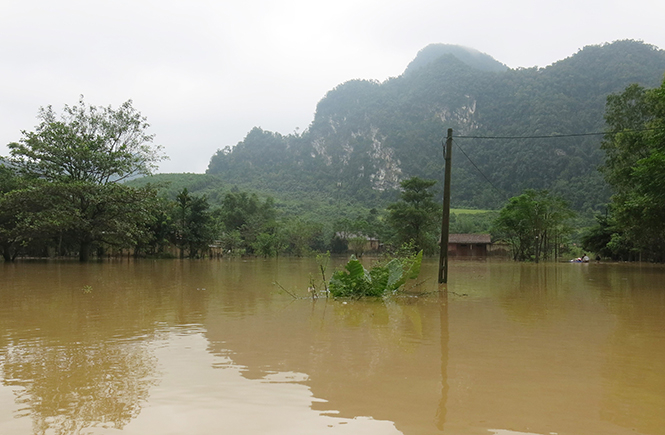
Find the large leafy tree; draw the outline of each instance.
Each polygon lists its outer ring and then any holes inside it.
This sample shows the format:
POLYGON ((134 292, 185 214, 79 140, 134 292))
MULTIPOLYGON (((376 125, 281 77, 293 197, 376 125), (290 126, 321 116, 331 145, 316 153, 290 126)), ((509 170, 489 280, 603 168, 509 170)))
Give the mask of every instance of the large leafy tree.
POLYGON ((613 240, 621 239, 624 248, 628 246, 634 252, 655 260, 661 261, 665 260, 665 191, 665 81, 658 88, 646 89, 636 85, 629 86, 623 93, 609 96, 607 101, 606 120, 608 127, 608 133, 601 147, 606 153, 605 162, 601 170, 614 192, 612 198, 613 240))
POLYGON ((131 100, 126 101, 119 108, 88 106, 81 97, 78 104, 73 106, 66 105, 59 116, 50 105, 39 109, 38 118, 40 122, 33 131, 22 131, 23 136, 18 142, 9 143, 11 162, 22 174, 32 177, 38 177, 49 181, 86 182, 97 184, 106 184, 119 181, 134 175, 149 174, 156 168, 156 163, 164 158, 161 153, 162 147, 152 144, 154 136, 147 133, 149 125, 146 118, 133 107, 131 100))
POLYGON ((95 245, 102 242, 126 245, 140 236, 141 228, 145 229, 151 216, 150 210, 155 196, 151 188, 135 189, 118 183, 135 174, 149 174, 163 158, 160 147, 152 144, 153 136, 146 132, 149 126, 143 116, 133 108, 131 99, 118 108, 87 106, 81 97, 77 106, 65 106, 60 116, 49 106, 38 111, 40 122, 32 132, 22 131, 23 137, 17 142, 9 144, 10 154, 9 161, 13 168, 29 182, 25 188, 14 191, 8 200, 15 208, 13 215, 30 212, 29 218, 12 227, 25 241, 34 237, 65 236, 77 243, 80 261, 87 261, 95 245))
POLYGON ((544 190, 538 191, 529 189, 519 196, 511 198, 501 210, 495 222, 494 232, 511 244, 513 259, 521 261, 534 259, 537 263, 541 258, 547 258, 551 255, 558 256, 557 248, 564 237, 572 231, 567 223, 569 219, 573 217, 573 213, 563 199, 544 190))
POLYGON ((395 240, 398 244, 413 243, 414 250, 418 251, 433 252, 436 247, 436 232, 439 215, 439 207, 433 200, 433 194, 429 189, 436 184, 436 180, 425 180, 417 177, 404 180, 400 183, 402 190, 399 202, 388 205, 388 223, 395 232, 395 240))

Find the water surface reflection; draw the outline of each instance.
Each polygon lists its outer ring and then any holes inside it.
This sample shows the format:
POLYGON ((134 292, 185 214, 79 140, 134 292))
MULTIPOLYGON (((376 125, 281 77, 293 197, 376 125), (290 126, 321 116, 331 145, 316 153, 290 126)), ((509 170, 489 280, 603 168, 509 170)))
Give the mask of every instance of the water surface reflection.
POLYGON ((85 265, 74 263, 21 263, 0 267, 0 434, 139 434, 270 433, 485 434, 489 433, 660 434, 665 426, 665 298, 661 285, 665 270, 658 266, 553 264, 526 265, 502 262, 452 262, 449 285, 441 293, 436 281, 436 260, 424 265, 423 276, 432 278, 410 295, 382 300, 348 301, 293 299, 272 284, 276 281, 288 289, 305 289, 317 265, 310 259, 110 262, 85 265))

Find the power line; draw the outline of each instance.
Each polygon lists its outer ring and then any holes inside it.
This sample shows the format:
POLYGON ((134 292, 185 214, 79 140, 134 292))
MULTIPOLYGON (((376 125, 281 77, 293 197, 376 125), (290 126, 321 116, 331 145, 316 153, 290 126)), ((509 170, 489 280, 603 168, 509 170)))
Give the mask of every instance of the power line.
POLYGON ((455 136, 455 138, 468 139, 513 139, 538 139, 561 138, 573 137, 592 136, 596 136, 605 135, 608 133, 580 133, 578 134, 572 134, 550 135, 523 136, 455 136))
POLYGON ((455 136, 455 138, 466 139, 506 139, 510 140, 521 139, 540 139, 563 138, 575 137, 598 136, 615 135, 621 133, 634 133, 648 131, 661 130, 665 129, 665 127, 654 127, 656 128, 633 129, 628 129, 612 132, 598 132, 584 133, 562 134, 541 135, 527 136, 463 136, 465 135, 455 136))
POLYGON ((457 147, 473 166, 488 183, 502 196, 508 199, 508 195, 503 191, 495 186, 484 173, 480 169, 475 163, 466 153, 457 142, 453 140, 453 141, 457 147))
POLYGON ((468 155, 455 139, 484 139, 499 140, 506 139, 510 140, 521 139, 542 139, 565 138, 574 137, 597 136, 616 135, 620 133, 633 133, 658 130, 665 130, 665 127, 658 127, 654 128, 634 129, 629 129, 613 132, 598 132, 586 133, 564 134, 541 135, 527 136, 455 136, 453 141, 457 147, 472 165, 491 187, 499 193, 504 198, 509 198, 508 194, 504 191, 496 187, 484 173, 468 155))

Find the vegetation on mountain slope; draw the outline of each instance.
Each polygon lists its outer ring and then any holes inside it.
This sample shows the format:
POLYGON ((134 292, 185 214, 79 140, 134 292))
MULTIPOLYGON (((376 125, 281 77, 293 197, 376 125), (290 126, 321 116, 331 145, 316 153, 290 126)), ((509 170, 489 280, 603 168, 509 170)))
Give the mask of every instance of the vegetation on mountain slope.
POLYGON ((227 183, 242 185, 275 195, 284 192, 346 199, 373 207, 383 207, 394 199, 401 180, 415 176, 442 181, 443 172, 442 139, 447 128, 454 128, 453 175, 452 203, 455 207, 497 209, 506 199, 528 189, 546 189, 566 199, 575 210, 589 212, 602 209, 611 191, 596 169, 602 163, 601 136, 565 136, 604 131, 603 112, 607 95, 619 92, 632 83, 657 87, 665 71, 665 52, 637 41, 621 41, 610 44, 586 47, 574 55, 544 68, 509 69, 502 72, 481 70, 470 66, 449 53, 432 60, 406 74, 383 82, 352 80, 332 89, 317 105, 314 121, 303 134, 283 135, 255 128, 238 145, 218 151, 211 159, 207 174, 219 174, 227 183), (460 136, 531 137, 523 139, 467 139, 460 136), (564 136, 555 138, 532 138, 550 135, 564 136))

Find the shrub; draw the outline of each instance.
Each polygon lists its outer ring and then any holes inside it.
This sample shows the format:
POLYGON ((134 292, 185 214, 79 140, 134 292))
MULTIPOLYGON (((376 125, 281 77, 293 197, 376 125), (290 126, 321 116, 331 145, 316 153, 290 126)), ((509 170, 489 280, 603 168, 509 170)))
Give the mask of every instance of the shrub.
POLYGON ((330 294, 334 297, 345 297, 382 296, 387 292, 395 292, 410 279, 415 279, 419 276, 423 253, 421 250, 418 254, 405 257, 392 258, 388 261, 376 263, 369 271, 365 269, 359 260, 353 255, 343 270, 336 271, 331 278, 329 288, 330 294))

